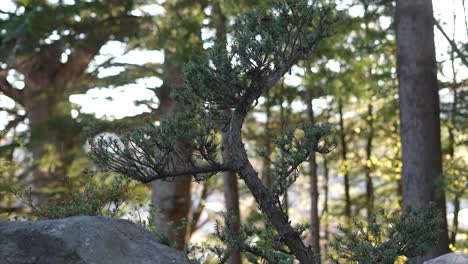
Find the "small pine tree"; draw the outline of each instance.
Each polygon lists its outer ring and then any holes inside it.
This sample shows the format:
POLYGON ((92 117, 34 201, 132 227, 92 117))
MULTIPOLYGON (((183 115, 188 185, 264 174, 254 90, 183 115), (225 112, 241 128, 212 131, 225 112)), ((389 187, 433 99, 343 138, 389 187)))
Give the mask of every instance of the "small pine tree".
POLYGON ((223 171, 231 171, 236 173, 245 183, 257 201, 262 212, 276 231, 281 241, 301 263, 315 263, 315 255, 309 247, 304 244, 299 234, 291 224, 283 209, 280 198, 288 187, 297 177, 299 164, 307 160, 312 151, 326 152, 330 151, 329 132, 325 127, 314 127, 306 126, 293 130, 276 140, 276 146, 282 155, 274 163, 277 182, 272 192, 264 186, 248 158, 246 149, 242 141, 241 131, 245 117, 255 106, 259 97, 273 87, 298 61, 307 59, 319 41, 325 37, 333 20, 332 10, 318 1, 296 0, 277 0, 272 7, 240 15, 236 20, 232 33, 232 42, 228 47, 217 45, 210 49, 208 58, 196 57, 185 66, 184 74, 186 84, 184 89, 174 91, 173 98, 179 101, 182 110, 170 119, 161 120, 160 126, 149 125, 134 132, 119 140, 101 138, 91 143, 91 155, 101 170, 119 173, 144 183, 156 180, 169 180, 175 177, 185 175, 193 175, 197 181, 223 171), (189 160, 179 152, 182 147, 194 150, 189 160), (222 132, 227 139, 220 144, 218 136, 222 132), (223 152, 229 153, 229 157, 221 157, 223 152))
POLYGON ((343 234, 335 237, 335 241, 331 245, 337 253, 338 257, 332 257, 335 263, 354 263, 365 264, 369 263, 382 264, 393 264, 399 256, 404 256, 410 258, 421 255, 431 248, 437 241, 442 222, 441 217, 433 205, 429 207, 420 209, 408 207, 403 210, 401 214, 395 213, 388 215, 382 210, 380 214, 383 218, 383 223, 378 223, 375 215, 371 217, 367 228, 361 223, 355 223, 355 227, 351 228, 339 228, 343 234))

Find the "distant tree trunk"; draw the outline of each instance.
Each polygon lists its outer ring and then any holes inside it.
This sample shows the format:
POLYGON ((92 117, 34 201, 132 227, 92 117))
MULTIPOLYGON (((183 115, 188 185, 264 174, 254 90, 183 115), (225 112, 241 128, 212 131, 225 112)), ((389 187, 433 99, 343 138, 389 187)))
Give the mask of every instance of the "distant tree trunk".
MULTIPOLYGON (((153 182, 152 202, 158 210, 155 215, 155 223, 157 230, 167 235, 169 239, 175 242, 178 249, 183 249, 190 236, 188 232, 190 228, 186 224, 191 206, 191 176, 184 176, 182 177, 177 177, 172 181, 157 181, 153 182)), ((161 119, 172 117, 178 110, 178 106, 170 97, 170 92, 174 89, 179 89, 184 86, 181 71, 180 65, 173 65, 167 62, 165 66, 165 72, 163 78, 163 85, 157 90, 157 94, 160 104, 158 108, 158 112, 161 119)), ((191 151, 178 144, 179 151, 186 155, 190 155, 191 151)))
POLYGON ((456 195, 453 200, 454 210, 453 214, 454 214, 453 218, 453 222, 452 225, 453 225, 451 234, 450 235, 450 244, 454 245, 455 247, 457 233, 458 231, 459 220, 460 204, 460 197, 456 195))
MULTIPOLYGON (((457 110, 457 103, 458 97, 457 90, 453 89, 454 96, 453 103, 451 111, 451 119, 448 130, 449 132, 449 156, 452 161, 455 157, 455 130, 454 132, 455 126, 455 122, 456 122, 455 118, 457 110)), ((456 192, 453 199, 454 213, 452 227, 452 231, 450 234, 450 244, 455 245, 456 241, 456 237, 458 232, 459 219, 460 205, 460 195, 456 192)), ((454 83, 456 83, 456 78, 454 78, 454 83)), ((454 73, 455 75, 455 70, 454 73)))
POLYGON ((75 47, 67 63, 60 63, 61 50, 52 45, 42 49, 30 59, 23 63, 19 63, 18 71, 24 75, 25 88, 18 93, 18 97, 10 97, 23 107, 29 122, 30 130, 30 150, 34 161, 32 173, 33 177, 32 182, 37 203, 41 203, 49 197, 43 192, 46 187, 50 189, 62 181, 67 174, 68 161, 65 154, 70 155, 69 151, 78 143, 76 139, 79 131, 70 115, 70 105, 68 98, 76 83, 81 81, 90 62, 107 39, 107 35, 103 34, 103 38, 93 46, 87 49, 75 47), (47 162, 40 164, 41 159, 52 153, 56 156, 50 158, 56 163, 47 162))
MULTIPOLYGON (((50 125, 49 121, 54 115, 54 110, 56 107, 56 100, 50 97, 50 92, 40 86, 37 93, 36 91, 36 96, 28 91, 25 96, 24 105, 25 111, 28 118, 31 130, 31 143, 30 148, 34 162, 32 170, 34 191, 39 192, 46 187, 53 187, 49 185, 54 181, 52 175, 52 171, 47 168, 40 166, 41 165, 39 161, 47 155, 47 150, 46 148, 49 143, 49 139, 57 138, 58 135, 53 135, 56 131, 48 126, 50 125)), ((38 195, 39 203, 41 203, 43 199, 46 199, 46 196, 38 195)))
MULTIPOLYGON (((271 137, 266 133, 269 133, 270 129, 271 119, 271 106, 268 100, 270 99, 266 98, 265 99, 265 111, 266 119, 264 127, 265 133, 264 140, 265 150, 269 158, 270 154, 271 156, 272 150, 272 146, 271 137)), ((270 161, 266 159, 263 159, 262 176, 264 182, 266 187, 271 190, 273 187, 273 183, 274 181, 273 176, 271 172, 271 168, 270 161)), ((266 94, 266 97, 268 97, 268 94, 266 94)))
MULTIPOLYGON (((458 92, 456 88, 452 88, 453 96, 453 101, 450 118, 450 122, 448 127, 449 137, 449 155, 451 160, 453 161, 455 157, 455 127, 457 111, 458 92)), ((453 215, 452 231, 450 234, 450 238, 449 243, 455 246, 456 242, 456 238, 458 231, 459 217, 460 207, 460 196, 456 193, 453 200, 454 210, 453 215)), ((452 47, 451 58, 451 65, 453 77, 452 83, 457 84, 457 74, 455 66, 455 52, 452 47)), ((454 20, 454 30, 453 34, 452 39, 455 39, 455 27, 456 15, 454 12, 453 22, 454 20)))
POLYGON ((397 37, 397 56, 399 84, 400 115, 403 170, 402 171, 404 206, 423 207, 434 201, 443 216, 443 223, 438 242, 426 255, 410 260, 414 263, 422 263, 426 260, 448 252, 448 241, 445 198, 443 191, 437 193, 435 183, 437 178, 442 176, 442 167, 440 133, 439 101, 433 27, 433 17, 432 2, 428 0, 397 0, 395 17, 397 37))
MULTIPOLYGON (((233 234, 238 235, 240 231, 241 221, 240 216, 238 182, 236 172, 223 172, 224 195, 227 215, 231 218, 233 225, 230 227, 233 234)), ((227 34, 226 23, 227 19, 222 10, 219 1, 214 1, 212 8, 213 16, 213 23, 216 30, 216 37, 218 42, 224 44, 224 48, 227 44, 226 39, 227 34)), ((228 260, 228 264, 241 264, 242 262, 240 251, 234 249, 228 260)), ((232 155, 226 148, 223 152, 223 158, 230 160, 232 155)), ((226 134, 222 134, 223 145, 228 143, 227 142, 226 134)))
POLYGON ((374 134, 374 130, 373 121, 374 117, 373 112, 373 108, 371 102, 368 105, 368 110, 366 118, 367 126, 367 131, 366 154, 365 174, 366 184, 366 198, 367 220, 370 224, 370 219, 373 214, 374 200, 374 189, 373 182, 371 177, 372 167, 373 167, 372 160, 372 145, 374 134))
POLYGON ((191 211, 189 215, 188 228, 186 236, 186 241, 189 241, 194 232, 199 228, 198 223, 205 207, 206 200, 209 194, 210 185, 209 181, 206 181, 202 183, 202 190, 200 194, 199 202, 196 206, 191 208, 191 211))
MULTIPOLYGON (((280 104, 280 118, 281 130, 284 131, 285 131, 285 124, 287 123, 287 119, 286 110, 284 106, 282 101, 280 104)), ((288 192, 288 187, 285 187, 285 189, 283 197, 282 207, 284 210, 286 215, 289 217, 289 211, 288 192)))
MULTIPOLYGON (((372 102, 369 102, 367 108, 366 122, 367 126, 366 155, 365 171, 366 191, 366 202, 367 218, 367 222, 370 223, 373 212, 374 202, 374 191, 373 182, 371 176, 373 164, 372 163, 372 144, 374 135, 374 131, 373 120, 374 119, 372 102)), ((361 1, 364 7, 364 13, 365 29, 366 35, 370 37, 369 20, 369 5, 367 1, 361 1)), ((367 70, 367 74, 368 78, 371 78, 373 74, 372 73, 371 66, 369 66, 367 70)), ((370 87, 371 99, 372 100, 372 96, 374 93, 372 91, 372 87, 370 87)), ((371 48, 369 44, 366 51, 370 52, 371 48)))
POLYGON ((324 182, 323 186, 324 192, 324 203, 323 207, 322 220, 323 218, 322 224, 324 227, 324 239, 325 241, 323 253, 324 259, 328 259, 328 254, 329 232, 329 217, 328 200, 328 196, 329 190, 328 186, 329 182, 329 171, 327 158, 324 154, 323 156, 324 178, 324 182))
MULTIPOLYGON (((310 180, 311 214, 311 245, 316 257, 316 262, 319 263, 321 262, 320 251, 320 222, 318 208, 318 200, 319 196, 318 187, 318 180, 317 169, 316 156, 315 152, 312 152, 309 159, 309 172, 310 180)), ((312 93, 309 88, 306 91, 306 97, 307 119, 310 126, 315 124, 313 108, 312 100, 313 98, 312 93)))
POLYGON ((342 166, 342 170, 344 177, 345 204, 344 214, 346 218, 347 225, 351 227, 351 202, 350 193, 349 172, 347 156, 347 144, 346 140, 344 124, 343 115, 343 101, 341 97, 338 100, 339 120, 339 124, 340 128, 339 135, 341 143, 342 148, 341 149, 341 156, 343 164, 342 166))

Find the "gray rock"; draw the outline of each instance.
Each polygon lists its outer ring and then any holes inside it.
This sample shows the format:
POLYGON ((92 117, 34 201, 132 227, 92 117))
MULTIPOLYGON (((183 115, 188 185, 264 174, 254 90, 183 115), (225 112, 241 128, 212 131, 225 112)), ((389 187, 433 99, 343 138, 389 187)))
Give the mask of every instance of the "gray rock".
POLYGON ((142 227, 127 220, 102 217, 78 216, 57 220, 33 221, 22 222, 6 221, 0 221, 0 264, 151 264, 187 264, 192 263, 186 256, 174 249, 158 243, 154 235, 142 227))
POLYGON ((468 255, 460 252, 456 252, 452 253, 449 253, 430 260, 429 260, 423 263, 425 264, 468 264, 468 255))

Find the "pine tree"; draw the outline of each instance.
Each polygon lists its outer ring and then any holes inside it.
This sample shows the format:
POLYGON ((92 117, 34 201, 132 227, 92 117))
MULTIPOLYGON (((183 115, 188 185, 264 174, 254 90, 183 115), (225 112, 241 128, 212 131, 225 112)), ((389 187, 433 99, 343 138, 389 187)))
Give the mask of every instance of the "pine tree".
POLYGON ((277 180, 271 191, 264 186, 248 157, 242 138, 241 131, 245 117, 255 106, 259 97, 270 89, 299 61, 307 58, 320 40, 325 37, 333 19, 331 9, 316 2, 302 1, 277 1, 274 7, 240 15, 237 19, 232 32, 232 42, 227 49, 216 45, 209 52, 209 58, 197 58, 186 65, 184 72, 185 88, 172 94, 183 110, 176 114, 170 119, 162 120, 159 127, 150 126, 136 131, 121 140, 102 138, 92 143, 91 155, 101 169, 122 174, 142 182, 148 182, 156 180, 169 180, 182 175, 194 175, 196 180, 201 180, 219 172, 230 171, 237 173, 254 196, 262 212, 275 229, 281 241, 301 263, 315 263, 315 253, 304 244, 299 233, 292 225, 280 201, 286 189, 298 177, 298 167, 302 162, 307 161, 312 151, 327 152, 330 147, 326 139, 329 132, 325 127, 302 127, 289 132, 275 140, 280 159, 275 161, 273 171, 277 180), (180 142, 194 150, 188 161, 186 156, 179 153, 176 142, 180 142), (226 138, 220 145, 217 133, 223 133, 226 138), (221 152, 231 154, 220 161, 221 152))

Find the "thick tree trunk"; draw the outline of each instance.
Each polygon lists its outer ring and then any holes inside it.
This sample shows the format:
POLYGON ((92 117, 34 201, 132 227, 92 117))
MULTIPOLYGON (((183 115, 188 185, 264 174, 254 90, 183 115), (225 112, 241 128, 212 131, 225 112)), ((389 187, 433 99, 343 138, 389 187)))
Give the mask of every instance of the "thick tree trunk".
POLYGON ((49 197, 42 191, 49 190, 60 183, 66 175, 71 158, 69 150, 77 146, 79 129, 75 127, 76 123, 72 119, 70 115, 70 105, 68 97, 82 79, 89 64, 111 33, 108 28, 103 28, 101 33, 96 39, 92 38, 94 44, 84 48, 78 45, 69 48, 73 50, 66 63, 61 63, 62 48, 53 44, 43 47, 37 52, 31 52, 27 61, 21 55, 16 62, 15 70, 23 74, 25 86, 23 90, 14 90, 5 78, 0 85, 0 90, 24 108, 30 127, 30 143, 28 147, 33 157, 32 179, 33 191, 39 194, 34 197, 39 204, 49 197), (52 153, 56 156, 50 158, 53 162, 39 164, 41 160, 52 153))
POLYGON ((351 212, 350 184, 349 179, 349 172, 347 156, 347 144, 346 140, 344 124, 343 115, 343 101, 341 97, 338 100, 339 119, 339 123, 340 129, 339 133, 341 144, 341 156, 343 165, 342 166, 342 170, 344 178, 345 203, 344 214, 346 218, 346 222, 348 226, 351 226, 352 219, 351 212))
POLYGON ((421 263, 426 260, 448 252, 448 241, 445 198, 443 191, 437 192, 435 184, 437 178, 442 176, 442 167, 440 133, 439 101, 433 27, 433 17, 432 2, 428 0, 397 0, 396 5, 397 58, 398 66, 401 134, 403 169, 402 173, 404 206, 423 207, 434 201, 443 216, 443 223, 438 242, 426 255, 410 260, 415 263, 421 263))
MULTIPOLYGON (((28 118, 29 122, 31 137, 31 143, 30 148, 33 159, 33 171, 32 169, 34 191, 38 191, 40 193, 42 189, 50 185, 52 181, 51 171, 49 169, 42 166, 39 161, 47 155, 46 147, 48 144, 47 139, 56 137, 59 135, 50 135, 55 132, 53 129, 48 129, 48 122, 53 115, 52 109, 54 108, 54 102, 48 99, 45 93, 47 89, 43 93, 38 96, 29 95, 27 92, 24 99, 24 106, 27 118, 28 118), (42 97, 44 98, 37 98, 42 97)), ((43 199, 39 198, 39 203, 41 203, 43 199)))
MULTIPOLYGON (((34 197, 39 205, 44 202, 49 198, 48 192, 61 183, 67 174, 68 163, 65 157, 75 145, 76 139, 74 133, 78 133, 77 129, 73 128, 75 124, 71 118, 70 113, 70 104, 67 100, 67 87, 69 84, 66 80, 49 78, 58 70, 53 67, 49 69, 44 69, 41 71, 33 71, 29 72, 24 70, 26 88, 23 91, 22 104, 29 122, 30 132, 30 140, 29 149, 31 152, 33 160, 32 169, 32 182, 34 197), (43 162, 44 159, 50 160, 47 162, 43 162)), ((56 58, 53 56, 46 56, 41 58, 39 54, 36 63, 43 64, 48 59, 52 61, 56 58)), ((79 75, 74 78, 79 79, 79 75)))
MULTIPOLYGON (((155 224, 157 230, 167 235, 170 240, 175 242, 178 249, 183 249, 190 236, 189 225, 186 224, 191 206, 191 176, 176 177, 173 181, 155 181, 153 184, 152 201, 158 210, 155 214, 155 224)), ((173 65, 168 62, 166 65, 164 78, 162 87, 158 89, 157 95, 159 99, 160 103, 158 110, 161 119, 169 118, 175 114, 178 110, 177 103, 170 98, 170 92, 174 89, 178 89, 184 86, 181 71, 180 65, 173 65)), ((189 156, 191 151, 178 144, 179 152, 189 156)))
MULTIPOLYGON (((320 223, 318 205, 319 192, 318 191, 318 180, 317 169, 316 156, 314 151, 310 156, 309 161, 309 174, 310 180, 311 214, 310 213, 311 221, 311 242, 312 248, 317 257, 315 262, 319 263, 321 262, 320 253, 320 223)), ((309 125, 315 125, 314 115, 313 108, 312 99, 312 94, 309 88, 306 92, 306 98, 307 118, 309 125)))

